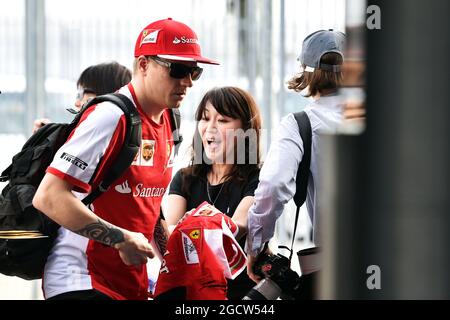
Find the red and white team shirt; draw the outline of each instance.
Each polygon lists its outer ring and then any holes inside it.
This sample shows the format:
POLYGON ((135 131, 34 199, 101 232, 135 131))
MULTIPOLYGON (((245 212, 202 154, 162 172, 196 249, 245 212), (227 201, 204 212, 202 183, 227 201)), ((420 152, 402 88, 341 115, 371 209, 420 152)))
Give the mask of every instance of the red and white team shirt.
MULTIPOLYGON (((174 153, 169 111, 164 112, 161 123, 157 124, 144 113, 136 98, 133 87, 129 84, 118 91, 133 101, 140 115, 142 122, 142 140, 140 149, 133 163, 117 181, 101 196, 92 205, 93 211, 101 218, 113 224, 131 231, 144 233, 148 240, 152 240, 154 227, 159 216, 161 200, 171 179, 174 153)), ((117 250, 74 233, 64 228, 60 228, 58 236, 45 268, 43 282, 44 296, 48 298, 69 291, 96 289, 115 299, 148 299, 148 281, 146 265, 134 266, 127 266, 122 262, 117 250)), ((47 171, 73 184, 76 197, 84 198, 102 179, 120 150, 126 133, 126 119, 121 109, 108 101, 88 109, 66 143, 58 151, 47 171)))
POLYGON ((230 218, 208 203, 204 201, 194 212, 177 225, 169 239, 155 290, 155 297, 178 287, 186 287, 186 300, 226 300, 227 279, 235 279, 246 267, 246 256, 235 238, 239 228, 230 218))

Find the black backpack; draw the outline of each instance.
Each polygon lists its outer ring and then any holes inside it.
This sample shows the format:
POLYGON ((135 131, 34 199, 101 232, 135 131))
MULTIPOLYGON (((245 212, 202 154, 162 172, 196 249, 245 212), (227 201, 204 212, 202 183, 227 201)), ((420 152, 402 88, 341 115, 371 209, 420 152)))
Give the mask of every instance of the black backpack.
MULTIPOLYGON (((141 140, 141 120, 132 102, 126 97, 120 94, 108 94, 91 99, 75 117, 70 124, 53 123, 45 125, 29 138, 20 152, 13 157, 12 164, 1 174, 0 181, 9 181, 0 196, 0 231, 7 231, 20 230, 40 233, 45 237, 28 239, 15 239, 6 237, 0 238, 0 273, 11 276, 17 276, 27 280, 41 278, 47 258, 56 237, 59 226, 44 214, 35 209, 32 205, 32 199, 42 179, 56 152, 66 141, 69 135, 77 125, 83 113, 91 106, 102 102, 109 101, 121 108, 126 117, 126 136, 122 148, 110 169, 99 186, 83 200, 84 205, 89 205, 107 189, 130 165, 139 149, 141 140)), ((171 117, 176 153, 182 140, 178 131, 180 124, 180 112, 172 109, 171 117)))

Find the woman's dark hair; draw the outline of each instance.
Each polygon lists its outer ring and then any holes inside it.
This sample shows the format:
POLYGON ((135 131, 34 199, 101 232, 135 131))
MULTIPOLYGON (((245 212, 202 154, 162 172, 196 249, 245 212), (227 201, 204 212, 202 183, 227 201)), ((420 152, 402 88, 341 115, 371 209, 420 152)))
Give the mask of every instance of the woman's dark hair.
MULTIPOLYGON (((303 72, 295 76, 287 83, 289 89, 293 89, 294 91, 299 92, 309 86, 309 93, 305 96, 314 96, 318 93, 323 94, 335 91, 341 86, 342 78, 342 72, 337 72, 327 71, 316 69, 312 72, 303 72)), ((330 52, 323 55, 321 59, 321 63, 332 65, 341 65, 343 62, 342 56, 338 53, 330 52)), ((303 65, 303 69, 305 69, 305 65, 303 65)))
MULTIPOLYGON (((209 90, 203 97, 196 111, 196 122, 200 121, 204 115, 208 101, 215 108, 219 114, 235 119, 241 120, 243 135, 237 135, 237 145, 243 142, 245 147, 245 158, 242 162, 235 158, 232 169, 229 174, 225 177, 225 181, 245 182, 260 166, 260 147, 261 121, 260 112, 253 97, 245 91, 236 87, 220 87, 209 90)), ((190 188, 192 179, 198 178, 206 180, 207 174, 211 168, 211 164, 203 161, 206 157, 204 153, 202 141, 197 129, 194 134, 192 149, 192 156, 190 164, 187 168, 182 169, 183 183, 183 192, 190 194, 190 188)))
POLYGON ((91 66, 84 70, 81 74, 77 82, 77 86, 96 94, 97 95, 101 95, 114 92, 130 82, 131 80, 131 71, 124 66, 116 62, 111 62, 91 66))

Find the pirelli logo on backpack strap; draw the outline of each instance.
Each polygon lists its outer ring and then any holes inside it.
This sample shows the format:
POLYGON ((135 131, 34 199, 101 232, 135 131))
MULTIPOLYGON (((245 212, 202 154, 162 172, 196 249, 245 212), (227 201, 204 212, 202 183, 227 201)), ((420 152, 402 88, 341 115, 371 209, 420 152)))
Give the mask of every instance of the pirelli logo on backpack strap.
POLYGON ((61 156, 59 157, 62 159, 69 162, 83 170, 85 170, 88 165, 87 163, 80 159, 72 155, 63 152, 61 156))

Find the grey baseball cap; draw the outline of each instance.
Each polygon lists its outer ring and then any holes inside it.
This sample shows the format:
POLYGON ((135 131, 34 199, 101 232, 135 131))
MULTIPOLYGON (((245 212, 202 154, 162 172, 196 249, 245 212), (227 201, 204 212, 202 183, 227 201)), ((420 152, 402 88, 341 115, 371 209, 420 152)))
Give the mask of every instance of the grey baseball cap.
POLYGON ((306 65, 305 71, 313 72, 315 68, 322 70, 336 72, 340 72, 340 65, 332 65, 320 63, 321 58, 325 53, 334 52, 339 54, 344 57, 343 53, 345 46, 345 34, 341 32, 330 29, 328 30, 319 30, 307 36, 303 42, 302 51, 298 59, 302 63, 306 65))

